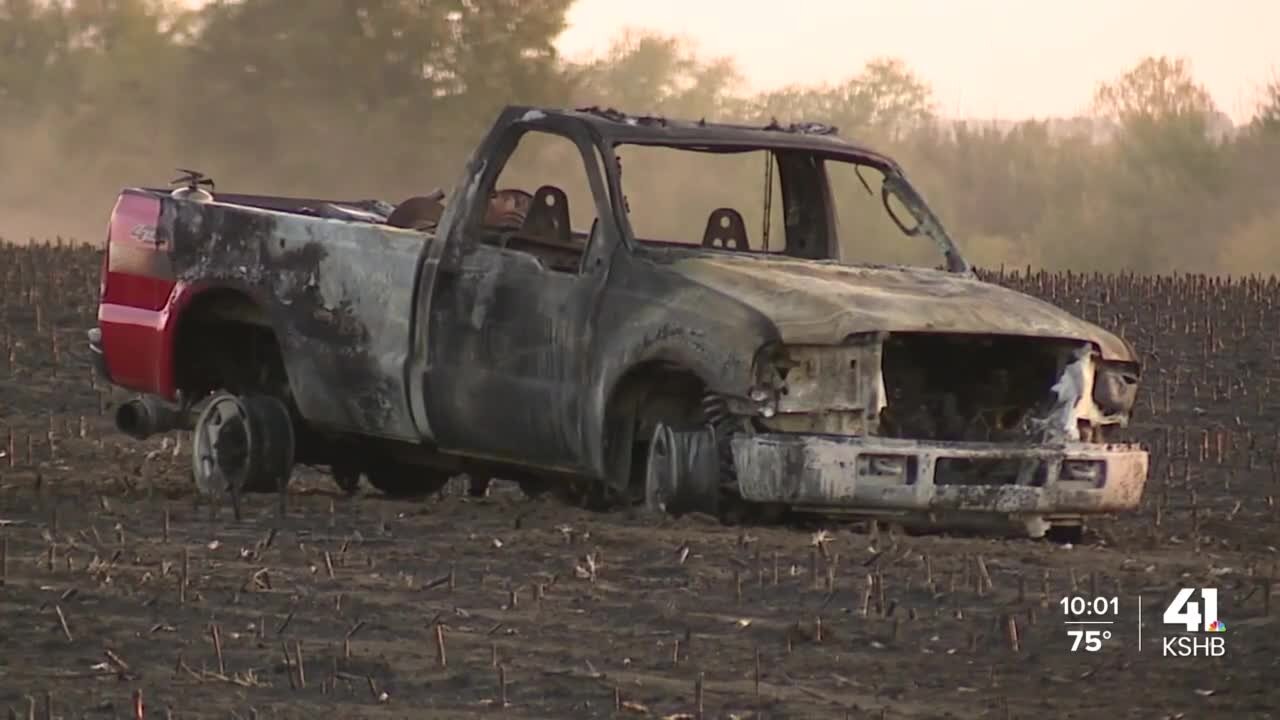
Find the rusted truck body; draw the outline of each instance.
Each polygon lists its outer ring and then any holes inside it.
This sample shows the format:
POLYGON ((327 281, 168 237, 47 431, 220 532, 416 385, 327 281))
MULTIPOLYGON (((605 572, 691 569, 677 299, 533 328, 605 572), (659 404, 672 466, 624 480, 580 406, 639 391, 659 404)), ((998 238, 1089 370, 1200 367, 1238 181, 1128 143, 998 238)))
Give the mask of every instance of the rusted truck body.
POLYGON ((1132 510, 1138 505, 1147 475, 1147 452, 1116 440, 1134 410, 1141 366, 1132 346, 1114 334, 1044 302, 980 280, 895 161, 819 126, 748 127, 625 116, 610 110, 504 109, 467 164, 452 193, 390 204, 132 189, 122 192, 110 222, 98 326, 89 332, 100 373, 143 396, 119 410, 118 425, 137 438, 176 427, 194 429, 193 475, 205 492, 271 487, 297 463, 327 467, 347 486, 362 476, 388 493, 434 492, 453 474, 514 479, 531 492, 549 490, 610 505, 640 503, 674 512, 697 510, 732 518, 789 510, 938 522, 1010 523, 1037 536, 1056 528, 1070 535, 1088 515, 1132 510), (765 197, 766 226, 754 241, 734 207, 702 208, 706 222, 688 237, 654 238, 637 231, 641 209, 632 208, 619 148, 662 148, 695 157, 762 152, 778 198, 765 197), (878 201, 905 239, 935 251, 940 267, 860 265, 845 258, 827 169, 839 165, 880 177, 878 201), (565 188, 533 178, 533 192, 498 187, 506 164, 525 138, 556 138, 572 149, 553 164, 580 172, 582 193, 571 208, 565 188), (770 248, 768 219, 776 209, 778 242, 770 248), (496 212, 498 196, 521 199, 496 212))

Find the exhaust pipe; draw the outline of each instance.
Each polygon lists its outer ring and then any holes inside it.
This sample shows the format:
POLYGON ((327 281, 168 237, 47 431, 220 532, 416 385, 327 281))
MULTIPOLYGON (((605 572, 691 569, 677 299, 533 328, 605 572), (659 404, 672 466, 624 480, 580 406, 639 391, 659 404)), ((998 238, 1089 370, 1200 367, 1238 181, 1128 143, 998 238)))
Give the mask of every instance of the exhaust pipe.
POLYGON ((153 397, 146 396, 136 398, 125 403, 118 408, 115 414, 115 424, 118 430, 135 439, 143 440, 153 435, 179 429, 190 430, 191 426, 189 415, 181 412, 176 406, 153 397))

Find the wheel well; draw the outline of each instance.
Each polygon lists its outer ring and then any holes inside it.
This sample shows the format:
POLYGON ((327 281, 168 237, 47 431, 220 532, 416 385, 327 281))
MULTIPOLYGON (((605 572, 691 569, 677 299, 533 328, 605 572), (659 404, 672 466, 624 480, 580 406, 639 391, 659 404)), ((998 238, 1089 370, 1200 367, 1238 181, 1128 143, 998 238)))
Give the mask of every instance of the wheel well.
POLYGON ((637 449, 643 452, 658 420, 678 418, 695 425, 703 422, 702 402, 708 386, 696 373, 677 365, 662 361, 650 361, 632 368, 616 384, 605 409, 604 457, 610 483, 620 489, 635 479, 637 464, 643 462, 645 455, 636 453, 637 449))
POLYGON ((190 303, 180 316, 174 342, 173 362, 177 389, 198 398, 213 390, 224 389, 237 394, 256 392, 270 394, 285 400, 289 399, 288 382, 280 347, 273 328, 265 312, 257 302, 241 291, 229 289, 218 289, 204 292, 190 303))

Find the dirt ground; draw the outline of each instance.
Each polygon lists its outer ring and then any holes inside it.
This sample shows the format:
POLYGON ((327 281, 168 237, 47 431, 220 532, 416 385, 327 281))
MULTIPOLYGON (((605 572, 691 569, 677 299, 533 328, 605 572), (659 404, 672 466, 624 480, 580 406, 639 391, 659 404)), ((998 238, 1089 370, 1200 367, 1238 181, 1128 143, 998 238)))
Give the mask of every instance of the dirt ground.
POLYGON ((187 438, 178 433, 139 444, 111 429, 112 406, 127 396, 93 383, 85 364, 83 329, 93 325, 97 259, 86 251, 0 249, 0 670, 0 708, 14 717, 133 718, 136 691, 149 718, 694 717, 721 718, 1280 718, 1280 579, 1277 575, 1280 415, 1273 307, 1280 293, 1274 284, 1215 285, 1198 279, 1044 276, 1002 278, 1124 332, 1149 360, 1135 436, 1153 448, 1153 476, 1139 514, 1097 521, 1081 545, 937 535, 907 536, 855 525, 729 529, 707 519, 592 513, 525 496, 503 482, 479 500, 454 491, 423 502, 392 501, 369 489, 348 499, 319 471, 298 472, 286 521, 277 528, 272 496, 251 496, 243 523, 196 504, 188 484, 187 438), (1222 657, 1163 657, 1161 612, 1181 587, 1217 588, 1225 651, 1222 657), (1118 597, 1113 625, 1081 626, 1111 632, 1098 651, 1072 650, 1060 598, 1118 597))

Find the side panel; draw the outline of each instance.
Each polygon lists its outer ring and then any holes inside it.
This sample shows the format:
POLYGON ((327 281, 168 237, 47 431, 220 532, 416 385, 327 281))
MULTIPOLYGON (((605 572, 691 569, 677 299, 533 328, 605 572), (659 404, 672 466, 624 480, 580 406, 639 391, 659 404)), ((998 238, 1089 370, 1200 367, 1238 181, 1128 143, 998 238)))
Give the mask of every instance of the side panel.
POLYGON ((418 272, 428 240, 424 234, 375 225, 305 217, 223 204, 203 204, 165 198, 162 210, 162 239, 172 242, 172 263, 177 279, 194 285, 241 289, 264 305, 280 341, 292 391, 301 414, 317 427, 415 442, 420 438, 410 415, 405 375, 418 272))

